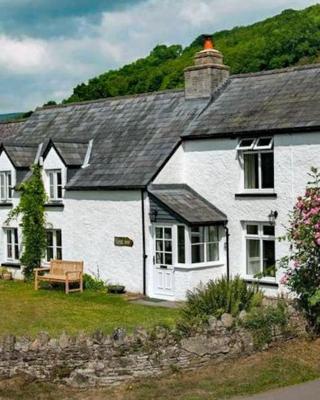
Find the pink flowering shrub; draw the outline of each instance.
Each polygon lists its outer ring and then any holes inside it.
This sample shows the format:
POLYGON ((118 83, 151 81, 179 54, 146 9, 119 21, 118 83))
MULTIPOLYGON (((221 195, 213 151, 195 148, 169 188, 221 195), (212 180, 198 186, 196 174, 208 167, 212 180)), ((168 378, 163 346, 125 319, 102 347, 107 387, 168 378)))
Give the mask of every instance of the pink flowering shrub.
POLYGON ((313 179, 309 183, 303 196, 298 197, 293 210, 290 215, 290 223, 285 239, 289 241, 291 245, 291 254, 281 260, 280 266, 285 269, 285 273, 281 278, 281 284, 285 285, 293 292, 297 294, 299 303, 310 323, 316 330, 320 330, 320 174, 317 169, 312 168, 310 175, 313 179))

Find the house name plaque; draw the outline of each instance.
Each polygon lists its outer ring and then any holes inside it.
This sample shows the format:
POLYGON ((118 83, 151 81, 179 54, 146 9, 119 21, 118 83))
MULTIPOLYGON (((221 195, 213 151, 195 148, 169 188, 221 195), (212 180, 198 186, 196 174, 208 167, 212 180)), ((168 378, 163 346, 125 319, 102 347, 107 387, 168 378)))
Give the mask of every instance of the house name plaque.
POLYGON ((114 241, 115 246, 124 247, 133 247, 134 243, 133 240, 127 237, 116 237, 115 236, 114 241))

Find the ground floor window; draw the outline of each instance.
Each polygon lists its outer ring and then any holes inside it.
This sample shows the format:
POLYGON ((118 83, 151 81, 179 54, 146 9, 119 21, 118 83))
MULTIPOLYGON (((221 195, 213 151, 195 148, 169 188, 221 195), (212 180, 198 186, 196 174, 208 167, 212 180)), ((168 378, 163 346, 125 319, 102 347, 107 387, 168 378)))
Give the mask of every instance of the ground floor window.
POLYGON ((61 230, 47 230, 47 243, 46 256, 48 262, 52 259, 62 259, 62 235, 61 230))
POLYGON ((5 231, 6 245, 6 260, 9 261, 18 261, 19 259, 19 248, 18 233, 18 229, 16 228, 7 228, 3 231, 5 231))
POLYGON ((275 228, 273 225, 260 223, 246 223, 246 263, 247 275, 252 276, 257 276, 261 275, 265 277, 275 277, 275 228))
POLYGON ((192 263, 199 263, 215 261, 219 260, 219 226, 207 226, 205 227, 193 227, 191 230, 191 253, 192 263))

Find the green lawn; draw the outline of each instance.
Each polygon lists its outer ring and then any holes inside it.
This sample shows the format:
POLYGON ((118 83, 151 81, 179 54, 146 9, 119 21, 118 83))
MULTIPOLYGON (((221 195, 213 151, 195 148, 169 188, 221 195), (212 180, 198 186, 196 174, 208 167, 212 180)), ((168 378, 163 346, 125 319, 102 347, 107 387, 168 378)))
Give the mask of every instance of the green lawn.
POLYGON ((127 301, 125 297, 118 295, 114 295, 86 290, 82 293, 73 293, 66 296, 62 290, 50 289, 42 289, 34 292, 32 285, 17 281, 0 281, 0 335, 11 333, 19 336, 23 335, 34 336, 40 331, 46 331, 55 336, 60 334, 64 331, 71 334, 75 334, 82 330, 88 332, 99 330, 110 334, 116 327, 122 327, 130 331, 137 326, 143 326, 147 328, 160 324, 173 325, 178 315, 178 310, 158 307, 150 307, 133 304, 127 301))

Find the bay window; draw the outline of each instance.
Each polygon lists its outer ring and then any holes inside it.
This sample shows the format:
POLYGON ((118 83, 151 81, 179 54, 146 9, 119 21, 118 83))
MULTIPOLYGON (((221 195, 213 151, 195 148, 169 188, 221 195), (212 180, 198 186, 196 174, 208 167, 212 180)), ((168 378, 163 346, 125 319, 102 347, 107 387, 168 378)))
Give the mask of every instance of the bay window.
POLYGON ((4 171, 0 172, 0 201, 5 202, 12 199, 12 177, 11 172, 7 171, 4 171))
POLYGON ((210 262, 219 260, 219 226, 207 226, 205 227, 195 227, 191 228, 191 261, 193 264, 198 263, 210 262))
POLYGON ((265 277, 275 277, 275 226, 265 223, 247 223, 245 228, 246 252, 246 261, 247 275, 254 277, 258 275, 261 275, 265 277))

